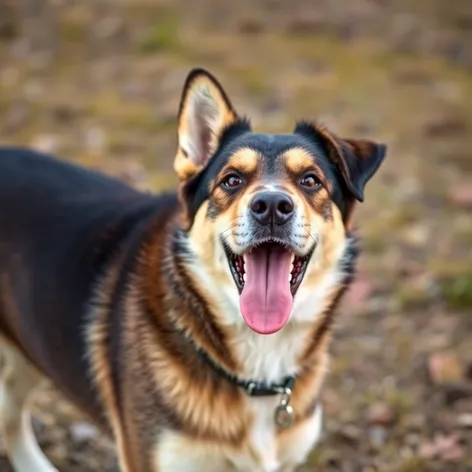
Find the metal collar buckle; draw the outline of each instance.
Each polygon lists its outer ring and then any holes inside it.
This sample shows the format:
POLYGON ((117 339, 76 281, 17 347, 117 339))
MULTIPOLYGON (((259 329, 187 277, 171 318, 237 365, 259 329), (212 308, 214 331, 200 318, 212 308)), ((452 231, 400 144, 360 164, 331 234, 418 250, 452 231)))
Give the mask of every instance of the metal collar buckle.
POLYGON ((281 399, 279 405, 276 407, 274 415, 275 422, 278 427, 282 429, 288 428, 292 423, 294 414, 292 406, 290 404, 292 394, 292 390, 288 387, 284 387, 286 388, 281 389, 281 399))
POLYGON ((274 418, 276 425, 280 428, 287 428, 293 423, 294 411, 290 404, 292 395, 292 390, 296 378, 296 374, 288 376, 279 384, 270 384, 263 382, 259 382, 252 380, 244 380, 239 378, 235 375, 230 373, 214 362, 211 358, 205 351, 198 349, 197 351, 208 364, 220 375, 233 384, 244 389, 247 395, 254 397, 260 397, 280 395, 281 399, 279 404, 276 408, 274 414, 274 418))

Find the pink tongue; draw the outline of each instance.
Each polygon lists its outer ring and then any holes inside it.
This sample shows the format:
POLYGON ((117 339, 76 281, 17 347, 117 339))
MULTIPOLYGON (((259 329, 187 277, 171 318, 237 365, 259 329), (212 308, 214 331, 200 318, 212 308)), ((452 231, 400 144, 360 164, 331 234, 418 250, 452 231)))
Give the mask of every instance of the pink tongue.
POLYGON ((249 327, 256 332, 262 334, 271 334, 280 330, 286 322, 292 309, 293 299, 290 287, 289 276, 291 269, 291 253, 281 247, 264 245, 247 254, 245 261, 245 283, 240 299, 240 305, 242 316, 249 327))

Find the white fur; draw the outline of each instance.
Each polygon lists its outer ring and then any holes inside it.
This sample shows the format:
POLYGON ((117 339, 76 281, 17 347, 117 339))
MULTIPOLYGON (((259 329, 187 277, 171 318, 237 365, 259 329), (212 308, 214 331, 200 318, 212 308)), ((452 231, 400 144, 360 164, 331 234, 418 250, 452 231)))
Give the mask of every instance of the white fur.
MULTIPOLYGON (((293 309, 288 323, 280 331, 269 336, 263 336, 255 333, 245 325, 239 307, 239 295, 232 278, 224 250, 217 244, 216 262, 226 273, 225 279, 216 284, 204 264, 194 263, 189 265, 194 275, 218 306, 218 313, 223 315, 219 321, 231 327, 234 335, 231 348, 236 354, 242 366, 241 376, 245 378, 275 382, 297 371, 297 360, 301 354, 314 321, 323 313, 333 291, 337 289, 344 276, 344 260, 349 244, 348 240, 338 248, 333 267, 321 279, 316 287, 305 287, 303 281, 296 295, 293 309)), ((297 440, 281 449, 276 447, 276 427, 274 421, 274 412, 280 398, 257 398, 247 397, 246 404, 255 417, 252 433, 252 446, 262 459, 262 465, 255 466, 250 455, 239 454, 232 458, 233 468, 223 468, 219 460, 226 456, 223 451, 213 456, 217 469, 212 469, 209 462, 205 470, 225 472, 227 470, 262 472, 277 472, 303 462, 321 433, 321 410, 319 406, 312 419, 304 425, 296 436, 297 440)), ((310 270, 315 270, 320 264, 320 257, 323 241, 317 241, 317 247, 310 263, 310 270)), ((198 249, 189 242, 192 251, 198 255, 198 249)), ((205 453, 199 450, 198 455, 201 461, 205 453)), ((175 471, 185 470, 177 467, 175 471)))
POLYGON ((228 448, 221 447, 213 443, 199 442, 189 439, 176 432, 167 431, 159 437, 159 446, 155 456, 156 469, 160 472, 290 472, 305 461, 309 453, 321 436, 322 420, 322 408, 318 406, 312 418, 299 427, 288 437, 279 442, 276 447, 273 434, 274 428, 269 419, 263 415, 258 415, 255 427, 252 433, 253 442, 252 446, 256 448, 261 459, 260 463, 255 463, 252 455, 243 450, 237 452, 228 448))
MULTIPOLYGON (((300 286, 295 297, 293 311, 290 320, 304 323, 310 322, 326 310, 330 294, 339 287, 339 283, 344 279, 346 275, 344 271, 344 258, 348 248, 349 240, 338 247, 336 258, 337 264, 329 271, 325 275, 319 282, 316 288, 305 286, 303 282, 300 286)), ((320 255, 323 249, 323 240, 318 240, 317 247, 312 257, 310 264, 313 264, 315 271, 320 263, 320 255)))
POLYGON ((280 188, 277 187, 277 185, 270 183, 263 185, 264 190, 272 192, 275 192, 280 191, 280 188))
POLYGON ((301 427, 298 428, 291 436, 291 442, 288 444, 282 444, 280 448, 280 459, 284 467, 283 472, 287 469, 291 470, 297 466, 303 464, 306 460, 313 447, 319 442, 322 432, 322 428, 323 414, 321 405, 318 405, 312 418, 301 427))
POLYGON ((4 369, 2 373, 0 391, 0 425, 5 443, 6 452, 15 472, 58 472, 40 449, 35 438, 28 409, 28 401, 31 395, 42 379, 40 375, 18 351, 4 340, 0 339, 2 359, 4 363, 4 369))
POLYGON ((208 87, 203 84, 197 84, 189 95, 184 113, 180 120, 185 120, 184 132, 179 133, 179 141, 180 147, 186 151, 189 158, 199 165, 203 165, 211 153, 210 148, 217 132, 224 124, 224 116, 219 104, 208 87), (206 136, 209 130, 211 136, 206 136), (206 141, 209 137, 210 141, 206 141))
POLYGON ((155 470, 161 472, 227 472, 235 470, 228 461, 224 454, 218 453, 214 446, 204 443, 196 443, 184 437, 179 433, 168 430, 159 437, 158 446, 155 456, 155 470))
MULTIPOLYGON (((232 279, 226 256, 221 244, 217 244, 216 262, 226 274, 225 280, 219 280, 217 285, 203 263, 195 262, 189 265, 190 270, 215 302, 218 308, 215 314, 220 316, 219 321, 233 328, 234 334, 234 343, 232 347, 235 351, 243 367, 242 372, 243 377, 273 382, 294 373, 296 369, 296 360, 301 353, 311 326, 324 311, 330 295, 336 289, 345 276, 344 269, 344 258, 348 248, 348 241, 339 247, 335 258, 336 262, 319 282, 316 288, 305 286, 303 280, 295 297, 293 309, 288 322, 280 331, 269 336, 259 335, 247 327, 240 312, 238 291, 232 279)), ((323 241, 318 241, 318 245, 309 264, 315 270, 319 267, 323 241)), ((189 240, 190 250, 198 256, 198 248, 189 240)))
MULTIPOLYGON (((290 239, 294 250, 298 256, 304 256, 309 252, 312 247, 320 242, 320 235, 317 229, 308 224, 300 208, 298 208, 292 220, 290 235, 290 239)), ((237 219, 238 230, 229 235, 224 230, 224 237, 228 239, 232 237, 232 250, 239 255, 245 253, 252 244, 253 240, 253 231, 252 229, 253 219, 248 208, 246 208, 237 219)), ((263 187, 270 189, 269 191, 275 191, 278 189, 272 184, 267 184, 263 187)), ((233 226, 228 223, 229 230, 233 226)))

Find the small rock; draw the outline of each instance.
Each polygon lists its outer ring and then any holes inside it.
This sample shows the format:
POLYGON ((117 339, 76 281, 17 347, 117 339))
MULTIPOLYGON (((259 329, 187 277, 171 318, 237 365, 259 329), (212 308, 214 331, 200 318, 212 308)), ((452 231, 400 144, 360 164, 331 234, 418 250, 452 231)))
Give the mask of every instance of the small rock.
POLYGON ((390 424, 394 421, 395 417, 394 413, 390 407, 385 403, 378 403, 371 406, 368 413, 368 420, 370 424, 376 425, 380 425, 385 426, 390 424))
POLYGON ((449 195, 449 199, 453 205, 466 209, 472 209, 472 182, 469 183, 459 184, 452 189, 449 195))
POLYGON ((472 428, 472 413, 463 413, 458 416, 458 423, 461 427, 468 428, 472 428))
POLYGON ((371 444, 376 447, 380 447, 384 445, 386 441, 387 437, 387 433, 386 429, 381 426, 375 426, 369 429, 369 436, 371 444))
POLYGON ((96 438, 99 436, 99 432, 97 428, 89 423, 83 422, 75 422, 70 427, 70 431, 74 439, 74 440, 83 442, 84 441, 88 441, 96 438))
POLYGON ((420 248, 424 246, 430 236, 431 231, 427 224, 421 223, 409 225, 403 232, 404 240, 412 246, 420 248))
POLYGON ((443 385, 461 381, 463 374, 463 370, 460 362, 457 356, 452 352, 443 351, 432 354, 429 358, 428 363, 428 369, 429 375, 433 383, 437 385, 443 385))
POLYGON ((106 136, 104 131, 100 128, 96 127, 97 128, 91 128, 86 131, 85 136, 84 143, 86 147, 89 151, 100 153, 103 152, 106 146, 106 136))
POLYGON ((42 152, 47 153, 53 154, 57 152, 59 145, 57 136, 48 134, 40 135, 32 140, 31 146, 35 149, 42 152))

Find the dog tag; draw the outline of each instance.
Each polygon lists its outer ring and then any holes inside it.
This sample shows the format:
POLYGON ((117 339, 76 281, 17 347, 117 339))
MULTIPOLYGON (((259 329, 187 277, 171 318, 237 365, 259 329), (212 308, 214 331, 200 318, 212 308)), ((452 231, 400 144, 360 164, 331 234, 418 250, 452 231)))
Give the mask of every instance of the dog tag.
POLYGON ((287 428, 291 425, 293 418, 293 408, 289 404, 285 403, 281 403, 275 410, 275 422, 278 427, 283 429, 287 428))
POLYGON ((292 393, 291 389, 287 387, 283 390, 282 398, 280 403, 277 407, 275 411, 274 419, 277 426, 282 429, 287 428, 292 424, 293 416, 293 409, 290 403, 292 393))

